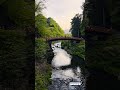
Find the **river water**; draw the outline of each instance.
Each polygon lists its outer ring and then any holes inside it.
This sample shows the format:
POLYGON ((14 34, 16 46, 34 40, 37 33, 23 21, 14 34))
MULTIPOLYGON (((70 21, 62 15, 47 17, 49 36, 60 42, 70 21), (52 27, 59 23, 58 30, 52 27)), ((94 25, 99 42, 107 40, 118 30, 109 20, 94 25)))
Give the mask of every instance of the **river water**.
POLYGON ((52 47, 54 55, 54 58, 52 60, 52 68, 53 66, 51 78, 52 80, 52 85, 49 86, 49 90, 84 90, 82 79, 81 71, 80 67, 76 66, 76 69, 71 68, 73 67, 65 68, 64 70, 60 68, 63 66, 71 65, 72 64, 71 62, 72 56, 67 53, 67 51, 65 51, 65 50, 61 48, 61 42, 59 42, 54 44, 53 43, 52 47))

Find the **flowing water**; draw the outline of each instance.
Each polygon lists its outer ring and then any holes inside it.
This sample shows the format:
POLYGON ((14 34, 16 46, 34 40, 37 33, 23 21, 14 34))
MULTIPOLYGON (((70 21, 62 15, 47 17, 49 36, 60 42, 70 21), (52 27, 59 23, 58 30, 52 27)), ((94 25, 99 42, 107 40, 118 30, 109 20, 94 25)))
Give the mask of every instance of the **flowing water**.
POLYGON ((82 83, 82 80, 81 71, 80 67, 76 67, 76 70, 75 70, 71 67, 72 68, 67 68, 63 70, 63 69, 60 68, 60 67, 69 65, 71 64, 71 60, 72 56, 67 53, 64 49, 61 49, 61 42, 57 42, 59 43, 54 43, 56 44, 52 45, 53 52, 54 54, 54 58, 52 60, 52 68, 53 66, 51 78, 52 80, 52 85, 49 86, 49 90, 84 90, 82 83))

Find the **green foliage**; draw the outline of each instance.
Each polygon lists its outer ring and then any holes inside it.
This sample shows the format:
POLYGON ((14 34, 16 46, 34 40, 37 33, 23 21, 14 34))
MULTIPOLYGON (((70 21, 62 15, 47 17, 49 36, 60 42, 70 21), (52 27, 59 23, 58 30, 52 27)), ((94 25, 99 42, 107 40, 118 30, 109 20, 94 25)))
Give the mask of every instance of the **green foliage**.
POLYGON ((39 38, 35 40, 35 53, 37 62, 45 62, 41 60, 45 60, 47 58, 44 56, 48 56, 46 54, 47 50, 46 52, 48 46, 45 41, 44 39, 40 38, 39 38))
MULTIPOLYGON (((33 50, 31 46, 31 42, 28 40, 24 38, 26 38, 26 34, 22 32, 14 30, 6 31, 8 30, 0 30, 0 42, 1 40, 0 45, 0 77, 1 75, 0 80, 0 85, 4 87, 7 87, 10 89, 25 89, 26 87, 27 82, 29 82, 26 80, 30 80, 28 78, 31 74, 31 69, 28 65, 28 63, 33 59, 29 59, 29 60, 27 59, 35 54, 31 54, 31 52, 35 52, 31 50, 33 50), (29 55, 28 53, 29 50, 29 55), (28 73, 25 73, 26 72, 28 73)), ((27 87, 30 90, 31 90, 31 85, 29 88, 27 87)), ((4 89, 6 88, 2 88, 4 89)))
POLYGON ((71 26, 71 32, 73 37, 79 37, 81 34, 80 28, 81 20, 81 15, 77 14, 76 14, 74 18, 72 20, 71 24, 72 28, 71 26))
POLYGON ((1 13, 0 18, 2 18, 1 22, 4 27, 7 28, 14 27, 19 28, 23 28, 30 27, 34 26, 34 1, 28 1, 30 2, 23 0, 4 0, 4 4, 3 2, 1 6, 2 6, 1 10, 2 8, 2 13, 4 13, 4 15, 3 17, 1 13))
POLYGON ((56 24, 56 21, 51 18, 49 18, 47 19, 50 29, 54 35, 55 37, 64 36, 64 32, 60 26, 59 26, 57 22, 56 24))
POLYGON ((80 43, 76 43, 64 41, 62 41, 62 47, 64 47, 64 49, 70 53, 72 55, 76 55, 82 58, 85 58, 85 41, 81 41, 80 43))
POLYGON ((80 57, 85 59, 85 41, 81 41, 81 42, 77 44, 73 44, 70 48, 72 52, 73 55, 76 55, 80 57))
POLYGON ((41 14, 39 15, 37 15, 35 19, 35 27, 37 28, 38 32, 38 34, 42 37, 50 37, 52 34, 49 29, 47 23, 47 18, 45 17, 41 14))
POLYGON ((62 41, 62 46, 64 49, 65 50, 72 56, 74 60, 77 60, 73 62, 78 63, 79 63, 82 71, 82 74, 86 75, 84 74, 86 74, 85 65, 85 60, 84 62, 85 58, 85 41, 82 41, 78 43, 72 41, 68 42, 70 41, 62 41), (77 58, 76 59, 76 57, 77 57, 77 58))
POLYGON ((35 90, 47 90, 48 87, 51 81, 50 79, 51 75, 51 67, 48 63, 47 65, 47 57, 49 57, 49 55, 47 53, 48 47, 47 43, 46 43, 44 38, 39 38, 35 39, 35 53, 36 59, 35 64, 36 62, 35 67, 35 90))
POLYGON ((88 25, 100 26, 108 28, 112 28, 111 27, 114 29, 119 30, 120 22, 119 24, 120 20, 119 16, 120 10, 119 11, 120 7, 120 1, 118 0, 89 0, 85 2, 84 7, 84 18, 88 18, 89 20, 88 25))
POLYGON ((51 69, 50 65, 46 64, 47 63, 43 63, 41 64, 38 65, 40 66, 36 65, 35 68, 36 66, 35 71, 35 90, 48 90, 48 87, 51 82, 50 78, 51 76, 51 69))
POLYGON ((86 55, 86 61, 88 66, 94 68, 99 68, 104 70, 109 73, 116 75, 116 76, 119 75, 120 71, 119 67, 120 65, 119 61, 120 59, 120 50, 119 52, 120 46, 119 48, 120 44, 120 39, 119 34, 117 35, 113 35, 109 36, 109 38, 105 41, 97 41, 93 43, 92 44, 92 45, 87 48, 86 51, 87 52, 86 55))
POLYGON ((13 1, 15 0, 8 0, 8 13, 11 20, 15 22, 15 24, 21 27, 26 27, 31 25, 32 27, 34 25, 33 21, 34 23, 33 19, 34 21, 33 17, 34 19, 34 12, 33 14, 34 10, 34 5, 33 7, 34 3, 35 2, 29 2, 31 3, 27 2, 26 2, 23 0, 13 1))
POLYGON ((85 29, 87 25, 88 27, 88 19, 85 14, 84 17, 81 23, 80 27, 81 35, 85 35, 85 29))
MULTIPOLYGON (((0 42, 1 40, 0 48, 1 46, 0 52, 0 56, 4 56, 2 57, 0 57, 2 59, 0 59, 1 61, 0 62, 4 65, 1 65, 7 68, 3 68, 8 72, 6 75, 10 75, 8 77, 12 74, 16 75, 18 73, 15 73, 15 71, 18 72, 15 70, 20 70, 20 66, 21 67, 24 67, 25 61, 26 57, 27 58, 25 54, 28 53, 24 50, 26 50, 26 45, 27 45, 23 39, 24 39, 24 34, 23 36, 21 32, 21 35, 19 32, 17 33, 14 31, 6 31, 0 30, 0 42), (9 69, 13 70, 14 72, 9 71, 9 69), (17 69, 18 67, 19 69, 17 69)), ((16 78, 14 77, 10 77, 12 78, 8 78, 11 79, 16 78)), ((21 72, 20 76, 22 74, 21 72)), ((1 69, 0 71, 2 71, 1 69)))
MULTIPOLYGON (((50 83, 51 72, 51 68, 50 65, 47 64, 47 60, 48 58, 51 59, 51 58, 50 54, 47 53, 50 53, 46 51, 48 51, 48 46, 46 42, 45 43, 45 38, 53 37, 64 36, 64 33, 60 26, 51 18, 47 18, 43 15, 41 14, 37 14, 39 15, 35 16, 35 25, 37 37, 35 40, 35 54, 36 59, 35 64, 36 62, 35 69, 35 90, 47 90, 50 83)), ((40 12, 41 10, 41 5, 40 7, 40 12)))
POLYGON ((72 37, 72 34, 65 34, 66 37, 72 37))
POLYGON ((53 37, 64 36, 64 32, 63 31, 60 27, 52 18, 48 18, 48 20, 46 17, 41 14, 40 14, 36 16, 35 19, 35 26, 37 29, 37 31, 39 35, 40 36, 44 38, 47 37, 53 37))

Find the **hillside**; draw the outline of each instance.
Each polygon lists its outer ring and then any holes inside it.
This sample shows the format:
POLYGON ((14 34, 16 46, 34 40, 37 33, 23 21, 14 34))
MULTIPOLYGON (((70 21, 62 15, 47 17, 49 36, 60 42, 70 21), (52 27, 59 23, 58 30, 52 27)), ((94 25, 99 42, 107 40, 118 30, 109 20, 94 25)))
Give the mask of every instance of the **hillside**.
POLYGON ((47 37, 53 37, 64 36, 64 31, 62 29, 55 20, 51 18, 47 18, 41 14, 40 14, 36 16, 35 19, 35 25, 37 32, 36 32, 39 38, 40 37, 44 38, 47 37))

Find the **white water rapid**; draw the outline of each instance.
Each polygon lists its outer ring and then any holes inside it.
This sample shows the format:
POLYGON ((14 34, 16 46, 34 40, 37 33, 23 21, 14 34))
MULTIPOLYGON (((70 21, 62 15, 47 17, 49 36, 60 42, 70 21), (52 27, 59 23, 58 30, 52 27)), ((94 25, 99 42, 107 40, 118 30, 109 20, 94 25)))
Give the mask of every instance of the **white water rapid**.
POLYGON ((50 89, 52 90, 83 90, 79 88, 81 87, 78 88, 77 86, 77 89, 74 87, 73 88, 71 84, 78 84, 80 87, 81 83, 81 79, 80 78, 81 74, 81 70, 78 66, 76 70, 77 75, 76 73, 75 75, 75 72, 74 72, 72 67, 67 69, 63 70, 59 67, 64 66, 72 64, 71 63, 72 56, 67 53, 64 49, 61 49, 61 42, 59 42, 51 45, 53 50, 54 56, 54 58, 52 60, 52 67, 54 67, 54 69, 52 69, 52 73, 51 77, 53 86, 51 87, 55 87, 50 89), (62 86, 61 84, 62 82, 62 86))

